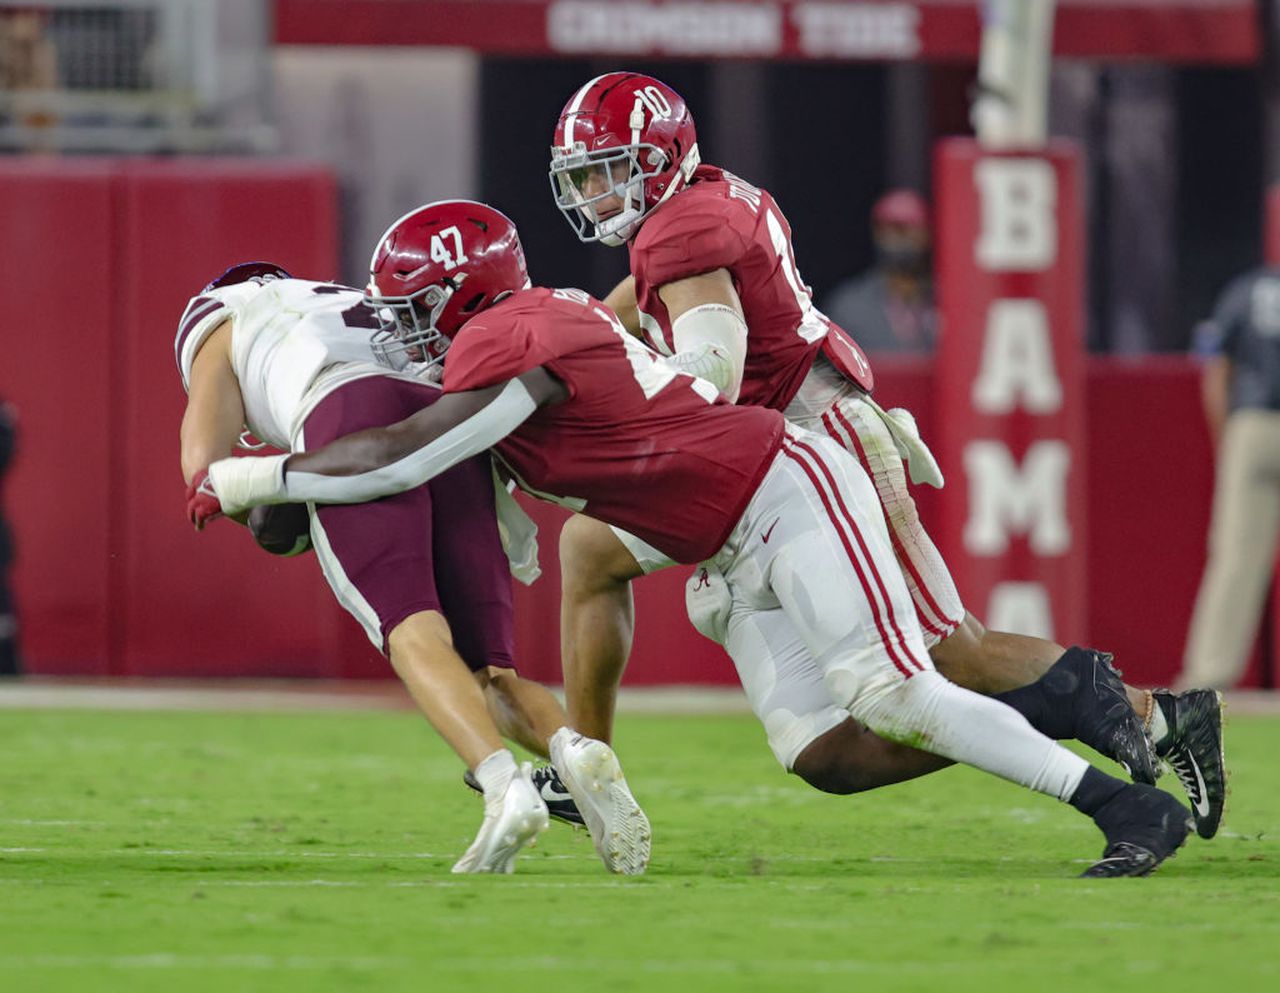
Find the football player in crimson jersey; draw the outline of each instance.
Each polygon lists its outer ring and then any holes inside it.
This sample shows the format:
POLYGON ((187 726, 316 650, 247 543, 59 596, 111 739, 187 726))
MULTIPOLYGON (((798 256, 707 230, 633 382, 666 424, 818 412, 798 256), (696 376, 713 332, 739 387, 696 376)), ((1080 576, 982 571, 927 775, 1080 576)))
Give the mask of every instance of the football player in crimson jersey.
MULTIPOLYGON (((510 872, 518 853, 548 822, 547 794, 561 793, 548 768, 532 779, 501 741, 502 734, 545 756, 549 741, 568 722, 562 708, 546 688, 518 676, 513 667, 512 569, 531 582, 537 562, 515 554, 509 567, 495 518, 495 486, 488 456, 468 459, 428 484, 375 503, 303 509, 301 528, 309 525, 316 556, 336 596, 392 664, 426 717, 466 764, 485 798, 485 818, 474 842, 454 867, 454 872, 510 872)), ((381 321, 357 289, 297 279, 267 263, 247 263, 231 268, 191 300, 180 321, 174 350, 189 398, 181 430, 181 462, 187 482, 199 484, 209 463, 230 453, 245 424, 260 439, 282 449, 304 450, 359 428, 393 423, 437 400, 441 389, 420 378, 425 368, 404 369, 403 355, 431 356, 431 341, 422 339, 409 348, 383 333, 381 321)), ((639 846, 605 862, 613 870, 639 873, 647 856, 639 846)), ((608 747, 597 741, 588 751, 594 766, 611 760, 608 747)), ((507 531, 518 530, 523 513, 505 504, 507 531)), ((550 804, 564 818, 563 799, 550 804)))
MULTIPOLYGON (((776 754, 786 762, 809 740, 809 730, 782 717, 837 706, 886 739, 923 744, 939 756, 969 764, 1068 802, 1091 817, 1108 838, 1104 856, 1086 876, 1146 875, 1183 842, 1191 814, 1167 792, 1110 778, 1034 729, 1015 709, 957 686, 935 672, 869 476, 833 439, 796 427, 767 406, 732 406, 714 386, 666 361, 626 332, 613 312, 580 290, 529 288, 518 238, 509 218, 482 204, 448 200, 407 214, 385 234, 372 259, 371 303, 396 312, 399 332, 409 342, 429 334, 444 352, 444 398, 397 424, 359 432, 307 453, 263 459, 225 459, 209 466, 209 486, 193 494, 190 511, 196 522, 258 504, 296 501, 357 502, 409 490, 488 447, 521 488, 626 530, 674 562, 702 562, 700 573, 720 594, 700 620, 723 639, 776 754)), ((607 821, 616 806, 598 772, 580 784, 564 776, 575 797, 598 792, 594 815, 607 821)))
MULTIPOLYGON (((1108 706, 1079 721, 1062 688, 1098 681, 1126 694, 1134 710, 1145 717, 1160 756, 1169 759, 1194 802, 1198 829, 1207 838, 1216 832, 1225 792, 1219 708, 1193 714, 1171 694, 1124 687, 1106 654, 988 629, 964 609, 948 569, 921 521, 906 481, 941 486, 942 476, 906 410, 883 411, 870 397, 873 374, 852 336, 816 309, 796 266, 788 221, 770 194, 700 159, 693 118, 679 94, 651 76, 611 71, 584 84, 567 102, 554 131, 549 172, 557 204, 581 240, 628 248, 631 274, 604 299, 628 329, 679 367, 710 380, 732 401, 780 410, 790 422, 827 435, 855 456, 875 482, 895 553, 934 664, 949 679, 986 694, 1013 693, 1008 702, 1045 712, 1042 728, 1058 737, 1078 737, 1126 765, 1137 780, 1153 782, 1156 774, 1148 743, 1132 739, 1108 706), (1203 768, 1207 794, 1193 774, 1192 764, 1203 768)), ((664 564, 664 558, 635 535, 577 516, 562 530, 562 643, 567 703, 576 728, 609 740, 616 691, 631 643, 633 620, 630 581, 664 564)), ((921 756, 886 751, 845 713, 794 715, 810 740, 787 767, 821 789, 846 794, 926 772, 921 756)))

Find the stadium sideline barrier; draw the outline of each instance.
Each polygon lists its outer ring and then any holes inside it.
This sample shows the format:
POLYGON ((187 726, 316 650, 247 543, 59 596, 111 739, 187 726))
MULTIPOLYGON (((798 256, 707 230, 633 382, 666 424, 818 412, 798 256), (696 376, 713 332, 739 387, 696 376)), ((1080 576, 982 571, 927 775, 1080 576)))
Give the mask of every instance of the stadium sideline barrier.
MULTIPOLYGON (((125 676, 291 676, 357 679, 391 674, 357 627, 334 602, 311 556, 276 560, 257 551, 243 530, 222 523, 197 536, 184 518, 176 439, 184 400, 171 349, 175 324, 186 299, 231 261, 267 257, 301 273, 326 276, 337 271, 338 224, 334 178, 310 165, 235 160, 60 160, 19 158, 0 161, 0 293, 7 305, 0 345, 0 395, 19 408, 20 455, 3 493, 18 543, 16 582, 27 667, 32 673, 125 676)), ((1176 671, 1202 563, 1212 481, 1212 454, 1197 400, 1197 369, 1182 357, 1120 360, 1094 357, 1086 366, 1088 519, 1086 632, 1060 632, 1057 638, 1112 649, 1131 680, 1163 683, 1176 671)), ((637 583, 638 628, 628 684, 733 684, 733 666, 717 647, 699 637, 683 617, 683 568, 637 583)), ((517 634, 524 674, 558 682, 558 529, 563 511, 529 502, 542 534, 543 579, 517 594, 517 634)), ((899 359, 877 361, 878 399, 913 409, 927 439, 934 429, 931 362, 899 359)), ((940 495, 927 490, 918 493, 926 521, 937 520, 940 495)))

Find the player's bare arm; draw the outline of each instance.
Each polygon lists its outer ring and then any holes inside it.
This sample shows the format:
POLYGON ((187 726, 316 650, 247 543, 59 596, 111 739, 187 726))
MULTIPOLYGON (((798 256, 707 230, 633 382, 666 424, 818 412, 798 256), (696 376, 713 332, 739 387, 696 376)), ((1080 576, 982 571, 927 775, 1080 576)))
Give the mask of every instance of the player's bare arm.
POLYGON ((613 288, 603 302, 616 313, 627 331, 635 337, 640 337, 641 332, 634 276, 628 275, 613 288))
POLYGON ((197 524, 219 513, 231 513, 261 504, 288 502, 359 503, 409 490, 499 442, 542 406, 567 399, 567 388, 539 366, 512 380, 487 388, 445 395, 436 403, 401 422, 386 427, 353 433, 313 452, 266 459, 223 459, 209 467, 214 497, 208 510, 193 506, 192 515, 197 524))
POLYGON ((740 300, 728 270, 722 268, 665 284, 658 291, 670 317, 675 351, 670 360, 683 370, 710 381, 732 401, 736 402, 742 381, 747 349, 747 328, 740 300))
POLYGON ((215 461, 231 454, 245 425, 245 413, 242 395, 230 358, 232 324, 228 319, 212 332, 196 355, 192 367, 188 400, 181 426, 181 464, 185 482, 190 483, 195 475, 215 461))

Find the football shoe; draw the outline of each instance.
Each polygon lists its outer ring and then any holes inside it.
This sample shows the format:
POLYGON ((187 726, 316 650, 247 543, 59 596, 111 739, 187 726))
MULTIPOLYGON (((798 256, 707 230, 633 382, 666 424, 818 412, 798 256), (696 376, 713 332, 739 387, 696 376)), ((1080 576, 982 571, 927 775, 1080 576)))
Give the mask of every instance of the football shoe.
POLYGON ((651 849, 651 832, 649 820, 631 793, 616 756, 606 743, 580 735, 563 727, 550 739, 552 763, 584 818, 597 852, 605 866, 612 872, 630 875, 643 873, 649 861, 651 849))
POLYGON ((1177 695, 1167 690, 1152 690, 1155 704, 1161 708, 1170 732, 1156 745, 1156 753, 1176 774, 1190 801, 1196 830, 1201 838, 1213 838, 1219 828, 1224 810, 1227 780, 1223 744, 1221 695, 1213 689, 1192 689, 1177 695))
POLYGON ((1084 878, 1106 878, 1148 875, 1168 858, 1173 856, 1185 840, 1192 827, 1193 822, 1188 810, 1170 794, 1151 786, 1136 783, 1127 785, 1099 809, 1093 819, 1108 840, 1102 858, 1080 874, 1084 878))
POLYGON ((1157 778, 1156 761, 1153 746, 1141 720, 1130 705, 1121 673, 1113 666, 1111 654, 1093 650, 1072 650, 1057 662, 1044 678, 1071 690, 1073 737, 1123 766, 1135 782, 1153 784, 1157 778))
POLYGON ((510 873, 514 871, 514 862, 521 849, 534 842, 539 834, 548 827, 549 817, 546 806, 531 780, 531 766, 526 762, 511 778, 505 790, 500 795, 486 796, 484 819, 475 840, 453 867, 453 873, 510 873))
MULTIPOLYGON (((531 779, 547 807, 550 817, 575 827, 585 826, 585 821, 575 802, 565 787, 555 769, 551 765, 533 767, 531 779)), ((481 795, 483 790, 471 771, 467 769, 463 775, 464 784, 481 795)))

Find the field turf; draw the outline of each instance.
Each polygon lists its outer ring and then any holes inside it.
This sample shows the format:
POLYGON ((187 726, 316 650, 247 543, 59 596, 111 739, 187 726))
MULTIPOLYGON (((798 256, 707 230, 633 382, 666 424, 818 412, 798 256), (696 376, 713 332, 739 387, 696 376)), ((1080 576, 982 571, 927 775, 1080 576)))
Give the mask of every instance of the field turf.
POLYGON ((1280 720, 1239 716, 1227 727, 1232 789, 1224 831, 1213 843, 1192 839, 1177 858, 1148 880, 1084 881, 1073 878, 1101 851, 1100 835, 1070 808, 968 770, 952 769, 915 783, 856 797, 824 797, 777 770, 755 722, 747 717, 624 717, 617 744, 633 788, 654 821, 654 862, 643 878, 608 877, 584 834, 555 824, 509 877, 457 877, 448 872, 480 822, 480 801, 460 784, 460 767, 424 724, 411 713, 194 713, 9 712, 0 714, 0 991, 92 991, 544 991, 956 991, 1123 991, 1239 993, 1280 988, 1280 720))

